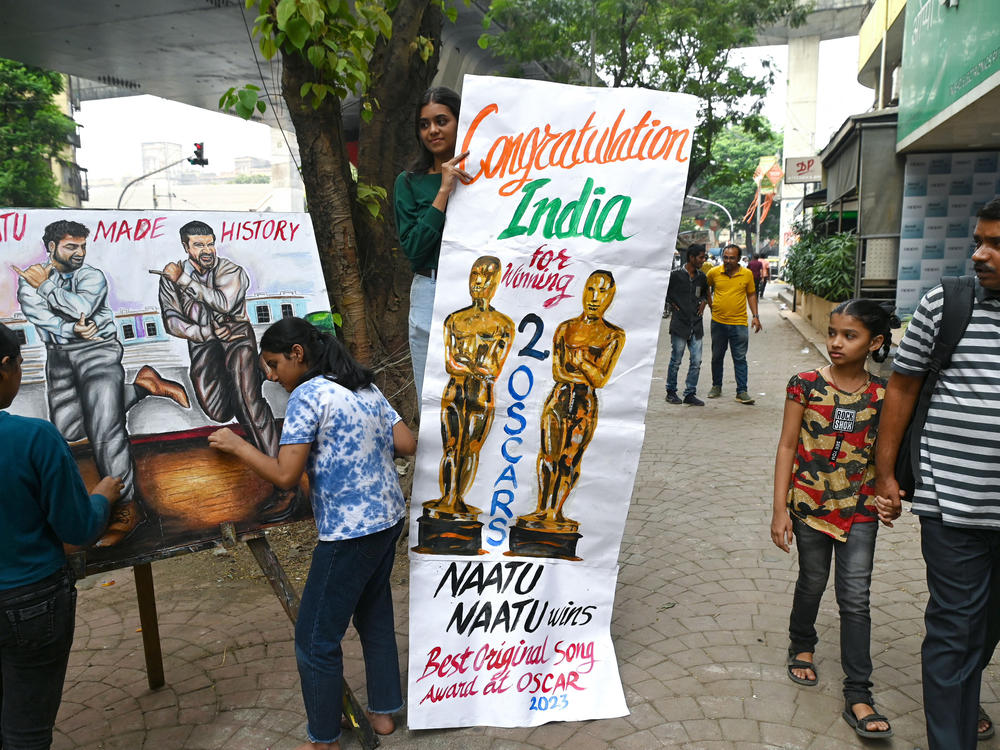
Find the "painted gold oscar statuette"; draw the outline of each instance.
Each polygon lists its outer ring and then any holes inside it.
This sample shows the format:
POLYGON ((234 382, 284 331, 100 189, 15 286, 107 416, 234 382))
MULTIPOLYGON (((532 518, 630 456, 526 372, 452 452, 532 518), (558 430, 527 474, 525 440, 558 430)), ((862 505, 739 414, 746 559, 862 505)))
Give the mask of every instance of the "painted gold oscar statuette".
POLYGON ((414 551, 430 554, 481 555, 482 524, 478 519, 480 509, 467 504, 465 498, 475 479, 481 449, 493 423, 495 408, 494 386, 511 347, 515 328, 513 321, 490 305, 500 280, 501 262, 494 256, 482 256, 476 260, 470 271, 469 288, 472 304, 450 314, 444 322, 445 366, 449 379, 443 392, 440 417, 443 442, 443 453, 439 470, 440 497, 423 503, 423 514, 418 520, 418 544, 414 551))
POLYGON ((580 476, 583 456, 596 430, 598 421, 598 403, 597 390, 607 383, 625 344, 625 331, 603 318, 615 295, 615 280, 609 271, 597 270, 588 277, 584 288, 582 314, 560 324, 553 337, 553 378, 555 383, 544 404, 540 418, 541 443, 537 461, 538 487, 538 504, 534 512, 519 516, 510 530, 509 555, 559 558, 577 561, 576 546, 580 538, 579 523, 564 514, 563 508, 580 476))

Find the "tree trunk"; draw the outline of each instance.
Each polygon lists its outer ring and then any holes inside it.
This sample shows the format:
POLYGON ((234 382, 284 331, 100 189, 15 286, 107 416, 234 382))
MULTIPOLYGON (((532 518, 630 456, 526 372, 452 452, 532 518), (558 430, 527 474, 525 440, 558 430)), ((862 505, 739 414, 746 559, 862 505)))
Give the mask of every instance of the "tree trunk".
POLYGON ((365 293, 362 286, 354 217, 356 210, 355 191, 343 133, 340 101, 329 95, 318 109, 299 95, 301 84, 312 79, 312 67, 299 55, 282 53, 282 93, 295 129, 300 153, 302 176, 326 285, 333 307, 343 318, 342 332, 345 343, 356 358, 364 364, 371 365, 375 355, 372 344, 371 321, 366 309, 365 293))
POLYGON ((376 218, 361 209, 356 224, 360 250, 361 283, 375 324, 373 334, 378 357, 378 384, 403 418, 413 425, 418 415, 408 341, 409 288, 413 275, 408 262, 400 249, 394 219, 392 193, 395 178, 415 156, 417 145, 414 127, 416 105, 425 90, 429 87, 437 69, 443 12, 429 0, 401 0, 392 15, 393 33, 389 40, 380 39, 370 62, 371 85, 370 94, 375 113, 371 123, 362 123, 359 144, 358 170, 360 182, 386 187, 388 194, 376 218), (421 59, 413 42, 419 35, 434 40, 434 54, 425 62, 421 59))

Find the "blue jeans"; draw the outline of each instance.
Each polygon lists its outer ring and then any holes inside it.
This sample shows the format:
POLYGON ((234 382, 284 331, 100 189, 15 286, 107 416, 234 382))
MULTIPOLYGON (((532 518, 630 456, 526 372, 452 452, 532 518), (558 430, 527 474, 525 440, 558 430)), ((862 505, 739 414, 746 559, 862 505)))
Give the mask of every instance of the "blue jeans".
POLYGON ((418 408, 421 402, 424 372, 426 364, 435 293, 435 280, 415 273, 411 284, 408 322, 409 344, 416 391, 418 408))
POLYGON ((699 376, 702 357, 703 339, 693 335, 688 339, 675 335, 671 335, 671 356, 668 368, 666 388, 667 392, 676 392, 679 371, 685 348, 689 350, 689 364, 685 386, 684 396, 695 395, 699 376))
POLYGON ((307 718, 307 731, 310 742, 330 743, 339 739, 342 711, 343 658, 341 642, 352 616, 361 641, 365 664, 369 712, 386 714, 401 710, 403 703, 389 579, 394 560, 395 544, 404 524, 400 523, 379 532, 349 540, 318 542, 304 589, 295 629, 295 652, 307 718))
POLYGON ((0 591, 0 745, 6 750, 48 750, 51 744, 53 727, 60 704, 67 665, 74 634, 76 595, 72 573, 66 568, 35 583, 0 591))
POLYGON ((922 680, 928 745, 931 750, 970 750, 977 746, 977 718, 991 588, 1000 560, 1000 531, 944 525, 940 518, 921 516, 921 549, 926 565, 929 598, 925 612, 925 636, 922 646, 922 680))
POLYGON ((836 549, 834 587, 840 615, 840 638, 841 664, 845 675, 843 691, 847 704, 872 702, 871 689, 872 663, 870 653, 870 589, 878 522, 853 523, 846 542, 839 542, 827 535, 814 529, 793 516, 793 530, 798 550, 799 568, 789 623, 790 655, 806 652, 813 653, 818 640, 815 623, 820 603, 828 581, 832 555, 836 549))
POLYGON ((722 387, 724 359, 727 347, 730 348, 733 364, 738 393, 748 391, 748 369, 746 360, 749 338, 749 328, 745 325, 735 325, 723 324, 713 320, 711 324, 712 346, 712 384, 716 387, 722 387))

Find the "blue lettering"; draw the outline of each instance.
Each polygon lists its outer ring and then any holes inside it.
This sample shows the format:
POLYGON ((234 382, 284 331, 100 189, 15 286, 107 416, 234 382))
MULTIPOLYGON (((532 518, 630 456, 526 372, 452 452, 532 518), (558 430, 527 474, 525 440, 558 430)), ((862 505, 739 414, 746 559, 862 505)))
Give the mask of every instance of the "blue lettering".
POLYGON ((523 402, 519 400, 508 406, 507 411, 507 415, 508 419, 514 419, 519 425, 515 428, 508 424, 504 426, 504 431, 509 435, 513 435, 518 434, 524 430, 526 426, 526 419, 518 412, 523 411, 524 407, 523 402))
POLYGON ((495 482, 494 487, 503 481, 510 481, 515 489, 517 486, 517 482, 513 464, 508 464, 495 482))
MULTIPOLYGON (((515 464, 523 457, 519 455, 513 456, 508 452, 508 443, 519 445, 523 442, 521 438, 517 437, 510 437, 501 445, 501 453, 504 459, 508 461, 510 465, 506 467, 503 474, 498 478, 497 482, 504 478, 508 470, 513 472, 513 464, 515 464)), ((516 487, 516 481, 514 483, 516 487)))
POLYGON ((500 518, 495 518, 488 523, 488 528, 499 535, 497 538, 487 537, 487 543, 491 546, 497 547, 503 544, 507 535, 507 529, 504 520, 500 518))
POLYGON ((496 516, 498 508, 509 519, 513 517, 513 513, 508 506, 514 501, 514 495, 512 491, 506 489, 494 490, 490 512, 491 516, 496 516), (506 500, 502 501, 498 500, 502 496, 506 496, 506 500))
POLYGON ((515 370, 511 374, 508 380, 508 391, 512 397, 518 401, 521 401, 527 397, 530 392, 533 385, 533 373, 527 366, 522 364, 515 370), (527 378, 527 386, 523 393, 518 393, 515 389, 514 384, 515 376, 519 373, 524 373, 527 378))

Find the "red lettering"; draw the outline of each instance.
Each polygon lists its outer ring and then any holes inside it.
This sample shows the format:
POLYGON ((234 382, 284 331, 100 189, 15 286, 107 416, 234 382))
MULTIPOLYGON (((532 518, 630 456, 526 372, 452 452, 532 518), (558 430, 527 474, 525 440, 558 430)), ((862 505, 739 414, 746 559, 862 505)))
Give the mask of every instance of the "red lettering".
POLYGON ((147 219, 141 218, 137 220, 133 238, 135 242, 144 238, 149 231, 152 223, 147 219))
POLYGON ((574 690, 582 691, 586 689, 577 685, 577 681, 579 678, 579 674, 575 671, 571 671, 567 677, 566 685, 565 689, 573 688, 574 690))
POLYGON ((105 226, 103 220, 99 220, 94 236, 95 241, 103 235, 105 240, 114 241, 114 236, 117 226, 117 222, 112 222, 109 226, 105 226))
POLYGON ((294 237, 296 232, 300 226, 300 224, 294 224, 290 222, 289 223, 291 230, 289 241, 294 241, 294 237))
POLYGON ((162 234, 163 226, 162 225, 166 218, 161 216, 155 219, 152 224, 152 229, 150 235, 150 239, 155 239, 164 235, 162 234))
POLYGON ((285 220, 279 220, 276 227, 275 234, 275 239, 285 240, 284 231, 285 227, 287 223, 285 220))
POLYGON ((124 236, 131 240, 131 228, 126 220, 122 220, 115 237, 113 242, 118 242, 124 236))
POLYGON ((437 671, 439 667, 437 659, 441 652, 440 647, 433 647, 428 655, 428 659, 422 674, 417 680, 418 682, 437 671))
POLYGON ((269 239, 274 232, 275 224, 275 220, 268 220, 264 225, 263 231, 262 235, 263 239, 269 239))
POLYGON ((223 221, 222 225, 222 229, 220 237, 220 243, 232 239, 237 226, 236 224, 230 225, 227 228, 227 222, 223 221))
POLYGON ((432 674, 436 674, 442 678, 455 674, 464 674, 468 669, 467 659, 472 653, 471 648, 467 648, 463 653, 446 655, 443 660, 438 660, 441 654, 441 647, 434 647, 428 654, 428 659, 422 675, 418 678, 417 682, 432 674))
POLYGON ((21 216, 22 220, 20 231, 18 235, 18 220, 19 214, 15 212, 10 212, 0 215, 0 217, 3 221, 3 227, 0 231, 0 241, 6 241, 11 237, 16 241, 20 241, 25 235, 27 223, 27 215, 21 216), (9 217, 13 217, 12 225, 9 229, 8 221, 9 217))

